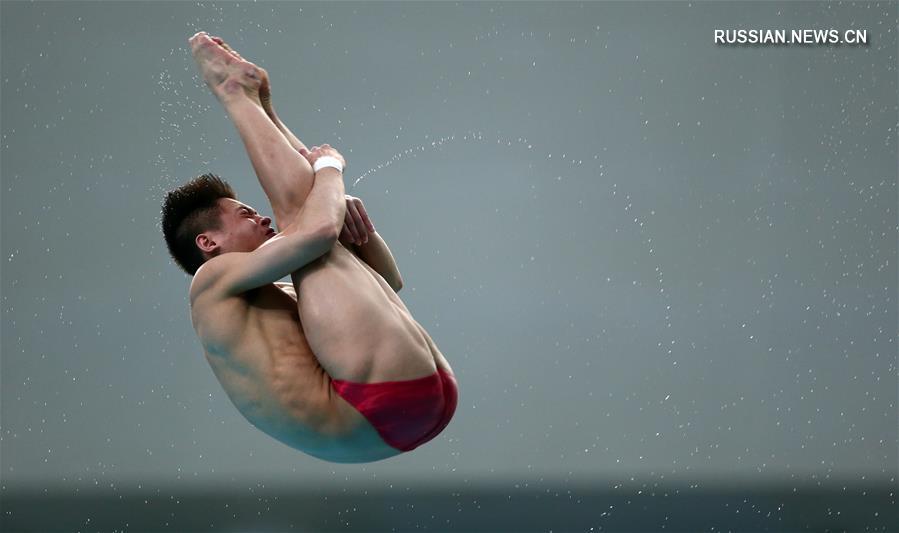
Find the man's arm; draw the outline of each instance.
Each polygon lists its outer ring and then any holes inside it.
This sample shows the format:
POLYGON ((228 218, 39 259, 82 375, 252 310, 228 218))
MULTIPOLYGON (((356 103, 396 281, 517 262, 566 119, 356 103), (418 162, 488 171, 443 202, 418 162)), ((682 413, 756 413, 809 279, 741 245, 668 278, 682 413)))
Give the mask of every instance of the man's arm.
POLYGON ((349 244, 344 244, 355 252, 358 257, 364 261, 384 278, 395 292, 399 292, 403 285, 403 280, 395 261, 386 243, 376 231, 368 233, 368 242, 361 245, 349 244))
POLYGON ((347 201, 346 205, 345 222, 339 240, 348 249, 352 251, 385 279, 395 292, 399 291, 403 286, 402 278, 395 261, 387 245, 376 231, 374 226, 361 199, 346 194, 347 201))
POLYGON ((197 272, 191 285, 191 302, 200 293, 214 287, 216 294, 228 297, 237 295, 267 284, 273 283, 297 270, 331 250, 338 238, 339 233, 337 220, 342 220, 345 207, 342 175, 334 168, 323 168, 316 173, 313 187, 297 219, 295 227, 271 238, 251 252, 235 252, 221 254, 203 264, 197 272))

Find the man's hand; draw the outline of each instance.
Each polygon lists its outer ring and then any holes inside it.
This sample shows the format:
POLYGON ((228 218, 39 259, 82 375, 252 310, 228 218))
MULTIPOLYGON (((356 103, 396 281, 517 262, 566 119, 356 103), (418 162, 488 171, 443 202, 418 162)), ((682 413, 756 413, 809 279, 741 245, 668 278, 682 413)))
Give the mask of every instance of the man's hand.
POLYGON ((349 195, 345 195, 347 204, 345 223, 340 235, 339 240, 342 244, 347 245, 353 243, 357 245, 361 245, 367 243, 369 233, 374 233, 375 229, 365 209, 361 199, 349 195))
MULTIPOLYGON (((368 242, 368 234, 375 230, 360 199, 346 194, 346 208, 345 221, 338 240, 344 245, 355 244, 360 246, 368 242)), ((300 148, 299 153, 305 157, 313 167, 318 159, 325 156, 331 156, 337 158, 345 168, 347 163, 344 158, 338 151, 327 144, 319 146, 313 146, 311 150, 300 148)))
POLYGON ((343 156, 335 149, 326 143, 320 146, 313 146, 311 150, 308 150, 304 148, 299 149, 299 153, 309 161, 310 165, 314 166, 316 160, 324 156, 330 156, 335 157, 340 160, 345 170, 347 165, 343 156))
MULTIPOLYGON (((367 243, 369 239, 368 235, 376 231, 365 209, 361 199, 345 194, 346 205, 345 223, 339 237, 339 241, 344 245, 355 244, 360 246, 367 243)), ((330 156, 338 158, 345 168, 346 162, 342 155, 328 144, 324 144, 320 146, 313 146, 310 151, 302 148, 298 151, 314 166, 317 159, 324 156, 330 156)))
POLYGON ((339 241, 381 276, 396 293, 403 287, 403 280, 395 261, 385 241, 376 231, 360 199, 346 194, 346 207, 345 224, 339 236, 339 241), (351 243, 357 244, 353 250, 348 247, 351 243))

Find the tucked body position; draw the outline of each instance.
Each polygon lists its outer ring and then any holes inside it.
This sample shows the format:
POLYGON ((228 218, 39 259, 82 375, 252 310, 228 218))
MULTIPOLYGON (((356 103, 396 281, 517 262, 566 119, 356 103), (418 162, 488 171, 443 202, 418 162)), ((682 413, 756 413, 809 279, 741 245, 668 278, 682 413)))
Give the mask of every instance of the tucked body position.
POLYGON ((287 445, 324 460, 346 463, 377 461, 414 449, 440 434, 452 418, 458 402, 458 386, 451 367, 423 327, 413 317, 398 295, 403 282, 389 248, 375 229, 360 199, 345 194, 342 171, 346 164, 344 157, 328 144, 307 148, 281 121, 273 109, 267 71, 244 59, 219 38, 200 32, 188 40, 201 75, 236 127, 271 207, 275 222, 239 200, 229 184, 214 174, 205 174, 167 193, 162 210, 162 228, 172 259, 192 277, 189 293, 192 322, 212 370, 239 411, 251 424, 287 445), (291 283, 278 282, 289 275, 291 283))

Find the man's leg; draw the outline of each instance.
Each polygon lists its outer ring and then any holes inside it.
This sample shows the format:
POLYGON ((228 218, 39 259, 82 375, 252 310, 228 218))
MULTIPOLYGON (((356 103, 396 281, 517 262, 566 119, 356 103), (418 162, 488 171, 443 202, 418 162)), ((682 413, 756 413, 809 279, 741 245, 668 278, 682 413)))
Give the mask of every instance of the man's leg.
POLYGON ((270 202, 278 230, 283 231, 295 221, 313 185, 314 173, 308 161, 290 145, 284 136, 259 106, 250 97, 241 96, 223 101, 224 106, 240 135, 253 166, 255 172, 270 202))
MULTIPOLYGON (((293 148, 299 151, 308 149, 287 127, 280 119, 274 111, 271 96, 271 92, 269 82, 267 75, 263 75, 262 85, 259 90, 259 97, 260 103, 268 116, 276 126, 284 135, 293 148)), ((213 40, 238 58, 243 59, 239 54, 220 38, 213 36, 213 40)))
POLYGON ((201 32, 190 39, 191 48, 203 78, 225 108, 240 135, 257 176, 271 204, 278 230, 282 231, 294 221, 312 187, 314 174, 310 164, 291 144, 266 113, 260 103, 259 94, 263 74, 258 67, 229 52, 206 34, 201 32))
POLYGON ((267 103, 264 99, 263 106, 267 114, 272 121, 282 133, 294 149, 298 151, 302 149, 308 149, 287 127, 280 119, 274 111, 270 99, 267 103))

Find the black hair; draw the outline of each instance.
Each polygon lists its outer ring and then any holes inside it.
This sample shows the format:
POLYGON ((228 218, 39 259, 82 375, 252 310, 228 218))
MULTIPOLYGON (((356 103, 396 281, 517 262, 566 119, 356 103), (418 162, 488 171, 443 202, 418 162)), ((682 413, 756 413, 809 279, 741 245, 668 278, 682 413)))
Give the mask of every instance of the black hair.
POLYGON ((215 174, 204 174, 166 193, 161 213, 161 222, 163 234, 170 254, 175 263, 192 277, 206 260, 202 252, 195 243, 196 236, 206 231, 221 229, 221 214, 218 202, 220 198, 236 199, 236 195, 230 185, 215 174))

